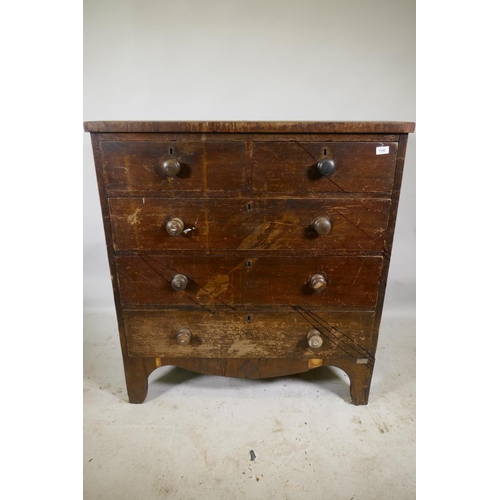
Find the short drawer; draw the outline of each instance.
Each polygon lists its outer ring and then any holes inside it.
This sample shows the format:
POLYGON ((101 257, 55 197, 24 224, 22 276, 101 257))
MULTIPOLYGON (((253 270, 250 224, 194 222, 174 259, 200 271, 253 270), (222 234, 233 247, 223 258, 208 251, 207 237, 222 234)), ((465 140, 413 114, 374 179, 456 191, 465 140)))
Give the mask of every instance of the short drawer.
POLYGON ((374 312, 343 312, 294 310, 278 312, 256 311, 221 311, 216 309, 211 311, 147 310, 126 310, 123 314, 129 356, 185 358, 195 357, 204 358, 267 358, 275 359, 284 358, 296 359, 331 358, 339 354, 357 359, 368 359, 370 354, 374 316, 374 312), (316 330, 321 338, 323 344, 318 348, 310 347, 307 336, 311 330, 316 330), (188 344, 178 344, 180 340, 188 344), (176 336, 181 332, 180 339, 176 336))
POLYGON ((152 255, 117 256, 116 261, 121 301, 125 307, 144 305, 215 305, 219 306, 276 305, 314 307, 329 306, 350 306, 372 307, 376 305, 383 258, 376 256, 323 256, 319 257, 297 256, 243 256, 239 254, 194 256, 152 255), (187 286, 178 292, 172 288, 172 280, 177 275, 184 275, 187 279, 187 286), (322 291, 313 291, 311 280, 316 275, 322 275, 326 286, 322 291))
POLYGON ((305 142, 292 141, 288 142, 254 142, 252 146, 252 187, 254 191, 289 193, 328 192, 391 193, 394 178, 398 146, 396 142, 383 143, 389 154, 377 154, 377 148, 382 144, 375 142, 305 142), (334 159, 335 167, 333 174, 326 176, 321 174, 317 167, 318 162, 326 158, 334 159))
POLYGON ((391 200, 387 199, 340 198, 327 200, 297 199, 279 200, 231 200, 217 199, 195 200, 174 200, 155 198, 113 198, 109 200, 114 246, 115 251, 138 250, 211 250, 215 249, 230 250, 304 250, 310 252, 336 250, 367 250, 384 251, 391 200), (184 231, 174 236, 167 232, 166 225, 171 219, 181 219, 184 225, 184 231), (314 222, 319 218, 326 218, 331 224, 331 230, 326 234, 319 235, 314 229, 314 222))
POLYGON ((200 142, 128 141, 104 141, 100 144, 106 190, 109 196, 138 193, 146 195, 164 195, 187 192, 223 192, 244 190, 245 186, 245 165, 246 161, 245 144, 241 142, 200 142), (180 170, 176 175, 169 175, 162 167, 165 161, 178 162, 180 170))

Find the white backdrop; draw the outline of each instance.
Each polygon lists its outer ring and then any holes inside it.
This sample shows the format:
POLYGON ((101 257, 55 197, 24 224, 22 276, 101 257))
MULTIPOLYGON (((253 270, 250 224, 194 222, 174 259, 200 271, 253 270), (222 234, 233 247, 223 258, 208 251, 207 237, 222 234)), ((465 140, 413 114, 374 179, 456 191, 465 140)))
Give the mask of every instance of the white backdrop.
MULTIPOLYGON (((415 2, 410 0, 316 0, 84 0, 84 120, 328 120, 378 120, 415 121, 415 2)), ((386 310, 412 313, 415 305, 415 134, 410 134, 385 305, 386 310)), ((84 176, 84 309, 89 310, 112 309, 113 305, 102 223, 89 134, 83 134, 84 176)))

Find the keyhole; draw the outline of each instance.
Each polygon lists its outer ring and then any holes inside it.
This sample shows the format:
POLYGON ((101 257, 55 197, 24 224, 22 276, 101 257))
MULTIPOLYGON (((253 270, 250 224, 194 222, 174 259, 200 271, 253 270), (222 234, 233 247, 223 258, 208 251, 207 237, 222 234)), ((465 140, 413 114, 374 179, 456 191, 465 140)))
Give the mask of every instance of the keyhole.
POLYGON ((249 267, 250 268, 252 264, 251 261, 247 261, 247 267, 249 267))
POLYGON ((324 154, 326 157, 327 153, 327 149, 324 149, 324 154))
POLYGON ((252 207, 251 203, 248 203, 247 205, 247 209, 249 212, 252 208, 252 207))
POLYGON ((171 149, 169 151, 171 156, 173 153, 173 148, 169 148, 171 149))
POLYGON ((247 315, 247 321, 250 322, 252 320, 251 315, 247 315))

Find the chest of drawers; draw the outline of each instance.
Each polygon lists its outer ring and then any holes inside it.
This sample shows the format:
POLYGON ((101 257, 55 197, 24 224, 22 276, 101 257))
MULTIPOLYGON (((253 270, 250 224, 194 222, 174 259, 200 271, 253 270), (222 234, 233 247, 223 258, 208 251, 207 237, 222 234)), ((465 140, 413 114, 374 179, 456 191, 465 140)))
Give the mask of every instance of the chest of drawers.
POLYGON ((387 278, 408 134, 415 129, 412 122, 85 122, 84 127, 91 135, 128 392, 130 403, 142 403, 147 396, 148 376, 157 366, 174 365, 200 373, 255 379, 300 373, 320 366, 337 366, 349 375, 352 404, 367 404, 387 278))

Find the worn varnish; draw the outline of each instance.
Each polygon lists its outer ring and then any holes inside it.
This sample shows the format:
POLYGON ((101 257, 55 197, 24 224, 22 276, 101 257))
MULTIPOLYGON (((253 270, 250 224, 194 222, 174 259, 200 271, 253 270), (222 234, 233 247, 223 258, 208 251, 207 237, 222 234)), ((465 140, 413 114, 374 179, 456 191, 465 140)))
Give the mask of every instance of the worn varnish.
POLYGON ((298 307, 285 311, 272 311, 249 309, 245 311, 229 311, 221 309, 189 311, 183 310, 124 310, 124 316, 129 355, 147 357, 153 356, 189 358, 193 357, 214 358, 263 358, 314 359, 334 356, 338 351, 355 359, 364 359, 370 356, 371 335, 374 317, 374 312, 318 311, 311 312, 298 307), (316 350, 308 346, 306 335, 313 328, 319 331, 323 339, 323 345, 316 350), (194 335, 189 345, 179 345, 176 341, 176 333, 182 328, 188 328, 194 335))
POLYGON ((139 250, 212 250, 216 249, 233 250, 302 250, 308 253, 315 251, 328 252, 332 250, 368 250, 383 251, 390 208, 390 199, 344 198, 325 201, 321 200, 299 199, 278 200, 274 199, 253 199, 239 200, 213 199, 177 200, 157 198, 111 198, 109 202, 111 222, 113 227, 113 243, 116 251, 139 250), (166 230, 166 223, 173 217, 182 219, 185 225, 184 233, 171 237, 166 230), (326 217, 331 221, 332 229, 329 234, 320 236, 314 231, 313 224, 317 217, 326 217))
POLYGON ((254 142, 252 149, 253 164, 252 183, 254 191, 264 191, 276 193, 303 193, 309 191, 320 193, 339 192, 390 193, 395 170, 398 144, 393 142, 382 143, 389 148, 389 154, 375 155, 376 149, 382 144, 370 142, 297 142, 283 142, 254 142), (325 158, 334 159, 336 171, 334 175, 326 177, 317 172, 316 163, 325 158))
POLYGON ((415 124, 411 122, 344 121, 340 122, 285 122, 275 121, 261 122, 241 121, 237 122, 219 121, 139 121, 90 121, 84 123, 84 130, 93 133, 232 133, 250 133, 254 134, 271 133, 277 134, 281 133, 320 134, 334 133, 351 134, 379 134, 384 133, 395 134, 410 133, 414 131, 415 124))
POLYGON ((161 195, 168 192, 178 192, 180 197, 192 192, 224 192, 245 190, 245 172, 243 168, 246 160, 245 143, 229 142, 137 141, 102 141, 101 146, 103 162, 103 171, 107 193, 111 195, 123 195, 138 192, 148 195, 161 195), (170 177, 164 174, 161 169, 161 162, 171 159, 180 162, 180 170, 177 175, 170 177))
POLYGON ((265 255, 246 258, 243 254, 196 256, 168 255, 147 255, 117 256, 116 261, 121 300, 124 307, 139 305, 203 305, 232 307, 257 305, 262 306, 301 305, 305 307, 339 306, 350 307, 375 307, 377 298, 383 259, 379 256, 344 256, 294 257, 265 255), (325 291, 316 293, 309 284, 310 278, 317 273, 323 274, 328 284, 325 291), (186 290, 178 292, 171 287, 171 280, 177 274, 184 274, 189 280, 186 290))
POLYGON ((408 134, 414 130, 414 124, 405 122, 86 122, 85 129, 91 133, 128 392, 130 402, 142 403, 147 395, 148 376, 156 367, 171 364, 202 373, 245 378, 264 378, 302 372, 321 366, 338 366, 350 377, 352 403, 367 404, 374 364, 408 134), (322 175, 316 163, 332 159, 336 167, 331 175, 322 175), (308 339, 311 330, 313 339, 322 339, 319 347, 308 339), (319 217, 323 224, 314 226, 319 217))

